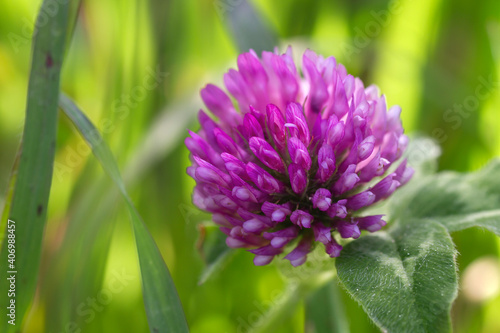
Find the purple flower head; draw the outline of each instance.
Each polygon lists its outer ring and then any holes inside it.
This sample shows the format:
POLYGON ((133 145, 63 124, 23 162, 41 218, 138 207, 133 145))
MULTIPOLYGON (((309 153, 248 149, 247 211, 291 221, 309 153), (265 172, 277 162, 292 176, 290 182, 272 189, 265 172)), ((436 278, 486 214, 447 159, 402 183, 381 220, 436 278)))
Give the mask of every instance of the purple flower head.
POLYGON ((197 133, 191 132, 185 143, 191 154, 192 165, 186 171, 196 182, 192 200, 200 209, 213 213, 213 219, 227 236, 226 242, 229 247, 249 249, 255 255, 254 264, 268 265, 274 257, 283 253, 294 267, 303 264, 315 243, 322 243, 327 254, 333 257, 339 256, 343 247, 337 242, 341 238, 359 238, 363 229, 374 233, 386 224, 381 215, 363 216, 362 209, 388 197, 411 178, 413 171, 403 160, 390 174, 387 169, 399 159, 406 148, 408 139, 403 133, 398 105, 387 109, 386 97, 374 86, 365 87, 361 80, 348 74, 345 68, 332 57, 324 58, 309 50, 302 57, 302 70, 297 70, 290 48, 283 54, 263 52, 261 58, 253 51, 240 55, 237 60, 238 70, 230 69, 224 76, 226 92, 210 83, 201 92, 203 101, 216 120, 201 111, 199 117, 201 128, 197 133))

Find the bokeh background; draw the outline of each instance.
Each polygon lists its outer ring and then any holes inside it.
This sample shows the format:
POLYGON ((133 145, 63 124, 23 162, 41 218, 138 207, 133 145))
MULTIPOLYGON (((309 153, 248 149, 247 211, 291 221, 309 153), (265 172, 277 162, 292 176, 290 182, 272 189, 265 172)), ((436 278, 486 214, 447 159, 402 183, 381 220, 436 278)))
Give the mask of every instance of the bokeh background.
MULTIPOLYGON (((475 170, 500 153, 500 4, 497 0, 354 0, 287 1, 199 0, 181 1, 83 0, 63 70, 62 89, 73 98, 99 128, 117 159, 134 202, 158 244, 175 282, 192 332, 304 332, 306 303, 301 297, 287 296, 286 279, 276 266, 254 267, 250 253, 239 251, 226 263, 223 270, 198 286, 206 255, 201 251, 200 232, 209 234, 211 229, 198 226, 209 218, 192 206, 190 196, 194 183, 184 172, 189 163, 187 151, 183 144, 188 128, 197 129, 195 114, 202 105, 198 91, 208 82, 221 83, 223 73, 236 65, 236 57, 244 45, 255 45, 256 50, 274 40, 281 51, 292 44, 297 62, 303 49, 310 48, 326 56, 333 55, 367 84, 376 83, 387 96, 389 104, 401 104, 403 123, 407 133, 422 133, 434 138, 443 148, 438 168, 461 171, 475 170), (257 33, 251 29, 260 25, 273 33, 257 33), (286 309, 267 311, 288 299, 286 309)), ((148 332, 147 322, 143 305, 137 259, 127 212, 119 195, 66 117, 60 114, 56 158, 37 294, 25 326, 25 332, 132 332, 148 332)), ((23 124, 30 59, 31 37, 40 0, 2 1, 0 15, 0 200, 4 200, 10 172, 19 144, 23 124)), ((459 253, 461 290, 452 312, 455 332, 500 332, 499 238, 478 229, 453 234, 459 253)), ((378 332, 361 309, 340 287, 331 292, 344 301, 349 330, 353 332, 378 332)))

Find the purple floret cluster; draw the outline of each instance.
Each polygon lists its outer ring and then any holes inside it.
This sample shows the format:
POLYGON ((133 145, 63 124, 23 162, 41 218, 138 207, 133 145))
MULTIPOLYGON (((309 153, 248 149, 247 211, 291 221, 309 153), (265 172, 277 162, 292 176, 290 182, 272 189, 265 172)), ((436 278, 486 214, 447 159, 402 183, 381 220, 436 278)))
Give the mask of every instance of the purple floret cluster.
POLYGON ((294 267, 303 264, 316 242, 323 243, 327 254, 333 257, 339 256, 342 246, 337 242, 341 238, 358 238, 362 230, 377 231, 386 224, 381 215, 363 216, 363 209, 386 198, 411 178, 413 171, 403 160, 390 174, 387 169, 400 158, 408 143, 401 124, 399 105, 387 109, 386 99, 375 85, 365 87, 360 79, 348 74, 344 66, 331 57, 324 58, 307 49, 302 58, 302 74, 297 70, 289 47, 286 53, 263 52, 260 58, 253 50, 240 55, 237 60, 238 70, 230 69, 224 76, 224 83, 233 100, 221 89, 209 83, 201 92, 201 96, 212 117, 200 109, 199 118, 201 128, 197 133, 191 132, 185 143, 191 154, 192 165, 186 171, 196 182, 193 195, 193 203, 202 210, 212 213, 213 220, 227 236, 226 242, 229 247, 249 249, 255 255, 254 262, 257 266, 269 264, 275 256, 287 251, 286 257, 294 267))

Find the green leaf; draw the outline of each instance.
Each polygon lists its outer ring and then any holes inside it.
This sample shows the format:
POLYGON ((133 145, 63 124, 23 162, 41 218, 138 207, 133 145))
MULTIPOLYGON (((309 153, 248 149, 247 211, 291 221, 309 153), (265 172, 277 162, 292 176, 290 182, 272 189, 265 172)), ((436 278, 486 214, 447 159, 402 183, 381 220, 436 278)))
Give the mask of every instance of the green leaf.
POLYGON ((476 226, 483 227, 495 233, 500 236, 500 219, 498 211, 500 204, 500 160, 494 160, 484 168, 474 173, 467 173, 445 172, 421 178, 418 182, 411 182, 396 193, 397 198, 393 203, 391 216, 403 224, 416 219, 430 219, 444 225, 450 232, 476 226))
POLYGON ((66 32, 69 13, 69 0, 58 3, 57 11, 52 11, 53 1, 44 0, 39 14, 33 41, 31 70, 29 79, 25 122, 22 143, 22 151, 10 211, 9 218, 15 222, 15 242, 16 256, 14 265, 7 270, 7 242, 3 242, 1 250, 0 259, 2 269, 0 273, 0 304, 3 318, 0 325, 0 332, 21 331, 21 324, 34 295, 37 281, 43 235, 46 219, 51 183, 55 150, 60 76, 66 39, 66 32), (10 325, 7 320, 6 309, 12 298, 6 297, 9 283, 7 271, 16 271, 16 289, 15 293, 16 315, 15 325, 10 325), (53 13, 49 18, 47 12, 53 13), (38 24, 43 20, 44 24, 38 24))
POLYGON ((188 332, 187 322, 174 284, 167 267, 155 242, 150 234, 127 193, 117 165, 109 148, 103 140, 95 126, 89 120, 67 96, 61 94, 60 101, 61 107, 76 126, 91 147, 94 154, 106 172, 118 187, 126 202, 130 214, 135 237, 141 272, 144 302, 151 332, 188 332))
POLYGON ((457 294, 457 279, 455 261, 456 251, 447 230, 439 224, 431 221, 421 223, 402 226, 389 233, 381 232, 361 238, 348 244, 342 252, 336 263, 338 276, 347 290, 361 305, 370 317, 383 331, 392 332, 450 332, 450 311, 451 305, 457 294))
POLYGON ((476 213, 449 216, 435 220, 447 228, 449 232, 457 231, 473 227, 483 227, 491 231, 500 236, 500 209, 495 210, 491 210, 483 211, 476 213))

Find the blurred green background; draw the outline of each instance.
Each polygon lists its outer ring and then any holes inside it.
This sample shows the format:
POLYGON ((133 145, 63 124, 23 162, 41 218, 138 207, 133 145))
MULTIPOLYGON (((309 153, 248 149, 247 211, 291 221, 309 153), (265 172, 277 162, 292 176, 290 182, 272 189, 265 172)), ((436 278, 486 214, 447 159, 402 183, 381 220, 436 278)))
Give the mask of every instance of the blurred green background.
MULTIPOLYGON (((286 296, 286 280, 276 267, 254 267, 250 253, 240 250, 221 272, 199 287, 198 280, 204 266, 199 250, 199 223, 209 218, 193 207, 190 198, 193 182, 184 172, 190 161, 183 143, 188 128, 197 129, 195 114, 202 105, 198 92, 207 82, 222 83, 222 73, 235 66, 243 36, 239 35, 238 25, 257 18, 278 37, 280 51, 293 44, 295 61, 300 61, 302 49, 310 48, 326 56, 333 55, 353 74, 359 76, 368 84, 377 83, 391 104, 400 104, 403 109, 402 117, 407 133, 420 132, 432 137, 441 145, 443 154, 439 162, 440 168, 462 171, 475 170, 500 153, 500 4, 497 0, 394 0, 251 1, 257 16, 251 16, 243 0, 214 0, 182 1, 84 0, 63 70, 62 89, 74 99, 100 129, 118 161, 133 199, 158 244, 175 282, 192 332, 247 332, 263 330, 274 317, 267 310, 286 296)), ((25 332, 126 332, 148 332, 142 298, 137 259, 127 214, 122 201, 83 141, 62 113, 59 122, 56 159, 37 294, 30 313, 24 324, 25 332)), ((30 59, 31 37, 40 1, 19 0, 14 2, 2 1, 0 19, 0 200, 4 200, 10 172, 19 144, 23 124, 30 59)), ((479 289, 463 285, 452 312, 455 332, 500 332, 500 281, 484 278, 484 269, 498 270, 499 239, 479 229, 453 234, 458 249, 460 277, 479 289)), ((290 303, 271 332, 304 332, 305 304, 302 300, 290 303)), ((361 308, 340 289, 351 332, 378 332, 361 308)), ((267 35, 250 42, 258 48, 267 35)))

